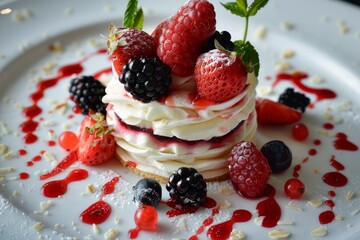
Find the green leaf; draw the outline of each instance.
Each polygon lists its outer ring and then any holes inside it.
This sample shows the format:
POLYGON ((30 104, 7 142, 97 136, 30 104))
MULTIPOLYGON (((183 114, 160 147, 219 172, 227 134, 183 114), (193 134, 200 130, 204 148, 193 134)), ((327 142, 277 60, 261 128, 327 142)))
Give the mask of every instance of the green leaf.
POLYGON ((246 14, 248 6, 247 0, 236 0, 238 6, 240 10, 246 14))
POLYGON ((143 15, 142 10, 138 9, 138 0, 129 0, 128 4, 127 4, 124 16, 123 27, 126 28, 135 27, 141 29, 142 27, 143 19, 141 22, 141 15, 142 13, 143 15), (138 13, 140 12, 140 14, 138 17, 138 13))
POLYGON ((139 8, 137 11, 134 19, 134 23, 132 27, 133 27, 140 30, 142 29, 144 22, 144 14, 142 8, 139 8))
POLYGON ((239 40, 238 41, 234 41, 235 49, 236 54, 241 58, 244 65, 249 73, 254 72, 255 76, 257 77, 259 73, 260 66, 260 62, 258 53, 255 49, 253 45, 248 41, 244 43, 243 41, 239 40))
POLYGON ((263 7, 268 3, 268 0, 254 0, 254 1, 250 6, 248 10, 248 16, 253 16, 257 14, 258 10, 259 10, 263 7))
POLYGON ((245 12, 242 8, 240 8, 237 2, 230 2, 228 3, 221 3, 222 5, 223 6, 232 13, 239 16, 243 17, 247 17, 246 16, 247 13, 245 8, 245 12))

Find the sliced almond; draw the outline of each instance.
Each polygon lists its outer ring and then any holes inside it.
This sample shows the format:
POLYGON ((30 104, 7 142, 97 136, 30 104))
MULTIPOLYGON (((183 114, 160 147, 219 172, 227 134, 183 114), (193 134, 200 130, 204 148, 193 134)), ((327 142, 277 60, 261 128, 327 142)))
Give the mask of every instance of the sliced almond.
POLYGON ((313 207, 318 207, 322 206, 323 202, 321 199, 314 199, 310 200, 306 203, 309 203, 307 204, 313 207))
POLYGON ((353 198, 354 194, 354 192, 350 191, 349 190, 346 194, 345 198, 347 199, 345 200, 351 200, 353 198))
POLYGON ((316 228, 311 231, 311 236, 316 237, 322 237, 327 235, 327 230, 323 227, 318 227, 320 228, 316 228))
POLYGON ((268 234, 269 238, 272 239, 284 239, 288 238, 291 234, 291 233, 285 230, 281 229, 277 229, 270 231, 268 234))

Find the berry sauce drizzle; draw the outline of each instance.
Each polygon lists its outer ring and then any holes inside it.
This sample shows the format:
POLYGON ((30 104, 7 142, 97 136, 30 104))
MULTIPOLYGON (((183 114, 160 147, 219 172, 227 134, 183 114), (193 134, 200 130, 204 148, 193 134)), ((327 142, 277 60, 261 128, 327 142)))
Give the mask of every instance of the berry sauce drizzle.
MULTIPOLYGON (((66 65, 59 68, 55 77, 41 80, 37 85, 36 91, 30 94, 30 98, 32 102, 32 105, 25 107, 22 112, 25 117, 26 117, 26 121, 22 122, 20 126, 21 131, 25 134, 23 138, 24 143, 31 144, 37 141, 38 137, 34 134, 38 126, 39 122, 33 119, 38 116, 43 112, 42 108, 38 104, 38 102, 43 99, 46 90, 56 86, 58 82, 65 78, 72 76, 74 74, 80 74, 83 70, 82 64, 92 57, 98 54, 104 54, 108 53, 106 49, 101 49, 91 54, 90 54, 78 62, 66 65)), ((107 68, 105 71, 106 72, 110 71, 107 68)))
POLYGON ((276 194, 275 188, 268 184, 266 187, 264 194, 264 195, 268 198, 258 203, 256 208, 258 212, 258 216, 260 217, 264 217, 263 221, 261 222, 262 226, 268 228, 275 227, 280 219, 281 217, 281 209, 279 205, 275 199, 275 192, 276 194))
POLYGON ((190 237, 189 240, 198 240, 198 238, 197 236, 201 234, 206 228, 212 224, 214 220, 214 216, 218 214, 220 209, 217 207, 212 210, 212 212, 211 216, 210 216, 204 220, 202 224, 198 229, 196 232, 196 234, 190 237))
POLYGON ((67 192, 67 187, 69 183, 86 179, 88 177, 88 173, 86 170, 82 169, 75 169, 70 172, 67 177, 61 180, 57 180, 45 183, 42 187, 42 192, 44 196, 51 198, 55 198, 59 197, 63 195, 67 192))
POLYGON ((219 224, 217 224, 213 226, 208 229, 207 234, 208 238, 212 240, 223 240, 228 239, 231 233, 233 228, 232 229, 233 224, 241 222, 245 222, 249 221, 252 217, 252 214, 248 211, 243 209, 239 209, 235 211, 234 211, 231 218, 229 220, 219 224))
POLYGON ((311 103, 309 106, 310 108, 314 107, 315 104, 320 101, 328 99, 333 99, 337 97, 337 94, 333 91, 332 90, 323 88, 324 89, 318 89, 307 86, 301 82, 308 78, 308 74, 301 72, 296 72, 292 74, 285 73, 281 73, 277 75, 275 80, 272 85, 274 87, 283 81, 291 81, 293 84, 306 93, 313 94, 317 97, 316 98, 315 102, 311 103))
POLYGON ((215 207, 217 203, 216 202, 214 199, 207 197, 204 203, 199 206, 185 206, 178 204, 175 200, 171 199, 170 199, 166 201, 160 201, 165 204, 172 209, 168 210, 166 213, 167 216, 171 218, 172 217, 173 217, 185 214, 190 214, 194 213, 199 209, 202 207, 210 209, 215 207))
POLYGON ((107 202, 103 201, 103 197, 106 195, 113 193, 115 190, 115 186, 121 178, 117 176, 113 178, 108 182, 103 185, 101 192, 100 200, 91 205, 81 213, 80 217, 81 221, 87 224, 100 224, 107 220, 111 213, 111 207, 107 202))
POLYGON ((56 175, 67 169, 69 167, 75 162, 78 160, 77 152, 76 151, 72 151, 59 163, 57 165, 54 169, 49 172, 44 174, 40 176, 40 180, 44 180, 51 177, 56 175))

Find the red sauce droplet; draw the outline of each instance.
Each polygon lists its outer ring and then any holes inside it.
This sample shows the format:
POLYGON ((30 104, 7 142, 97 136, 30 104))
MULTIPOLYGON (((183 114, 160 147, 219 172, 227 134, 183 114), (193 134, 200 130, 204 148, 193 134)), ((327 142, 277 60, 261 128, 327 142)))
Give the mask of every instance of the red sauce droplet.
POLYGON ((27 121, 22 123, 20 126, 21 131, 24 133, 34 132, 37 128, 38 126, 38 122, 36 122, 31 119, 27 121))
POLYGON ((336 193, 333 191, 329 191, 328 194, 329 196, 334 197, 336 196, 336 193))
POLYGON ((327 200, 326 199, 325 204, 331 208, 332 210, 335 205, 335 203, 331 200, 327 200))
POLYGON ((41 160, 43 158, 39 155, 36 155, 36 156, 32 158, 33 163, 34 162, 37 162, 41 160))
POLYGON ((315 143, 313 144, 317 146, 321 144, 321 140, 317 139, 315 139, 313 143, 315 143))
POLYGON ((334 212, 329 210, 329 211, 322 212, 319 216, 319 220, 320 224, 326 224, 330 223, 334 220, 335 216, 334 212))
POLYGON ((75 114, 81 114, 82 110, 79 106, 74 106, 73 109, 72 109, 75 114))
POLYGON ((309 130, 307 126, 306 125, 302 123, 297 123, 299 124, 295 124, 292 129, 292 135, 294 139, 298 141, 302 141, 306 140, 309 134, 309 130))
POLYGON ((323 181, 327 184, 334 187, 342 187, 346 185, 348 181, 347 177, 342 174, 343 173, 337 172, 328 172, 330 173, 326 173, 323 177, 323 181))
POLYGON ((89 224, 100 224, 104 222, 109 216, 111 213, 111 206, 107 203, 101 200, 94 203, 81 213, 80 218, 82 222, 89 224))
POLYGON ((289 81, 300 89, 306 93, 313 94, 317 97, 315 102, 310 104, 309 107, 314 107, 314 104, 320 101, 328 99, 333 99, 337 96, 335 92, 329 89, 322 88, 322 89, 313 88, 306 85, 301 82, 309 77, 308 76, 308 75, 304 73, 300 72, 296 72, 291 74, 285 73, 280 73, 276 76, 276 80, 273 83, 273 87, 274 87, 279 83, 282 81, 289 81))
POLYGON ((113 193, 115 189, 115 185, 119 182, 120 177, 116 176, 118 177, 115 177, 105 184, 104 185, 102 188, 101 198, 106 195, 109 194, 113 193))
POLYGON ((272 186, 268 185, 267 184, 266 194, 268 198, 258 203, 256 208, 258 212, 259 217, 263 216, 264 218, 262 222, 262 226, 265 227, 270 228, 276 226, 278 222, 281 217, 281 209, 274 197, 275 195, 275 190, 272 186))
POLYGON ((27 154, 27 151, 24 149, 20 149, 19 151, 18 149, 18 154, 21 156, 23 156, 27 154))
POLYGON ((31 144, 37 141, 38 137, 32 133, 27 133, 23 138, 24 143, 27 144, 31 144))
POLYGON ((51 198, 56 198, 60 196, 65 194, 67 191, 67 185, 72 182, 86 179, 88 177, 88 173, 86 170, 82 169, 75 169, 70 172, 67 177, 61 180, 52 181, 44 184, 42 187, 42 192, 44 196, 51 198))
POLYGON ((40 180, 44 180, 48 178, 56 175, 63 171, 69 167, 75 162, 76 162, 78 158, 76 150, 72 152, 70 152, 55 168, 49 172, 40 176, 40 180))
POLYGON ((184 214, 189 214, 194 213, 201 207, 208 208, 212 208, 216 206, 216 202, 214 199, 207 197, 204 203, 200 206, 184 206, 180 204, 177 203, 174 199, 170 199, 166 201, 162 202, 165 203, 168 207, 173 208, 166 212, 166 215, 169 217, 173 217, 178 216, 184 214))
POLYGON ((33 105, 28 107, 27 107, 23 109, 23 112, 24 116, 29 118, 29 120, 30 120, 35 117, 42 113, 42 109, 38 106, 37 105, 33 105))
POLYGON ((24 172, 20 172, 22 173, 19 173, 19 179, 24 180, 28 179, 30 177, 28 173, 24 172))
POLYGON ((333 141, 333 147, 334 145, 335 149, 340 150, 352 151, 356 151, 358 150, 358 146, 351 142, 347 139, 347 135, 343 133, 337 133, 336 137, 337 139, 333 141))
POLYGON ((324 129, 330 130, 334 128, 334 125, 331 123, 326 123, 324 124, 323 125, 324 129))
POLYGON ((337 171, 340 171, 345 169, 344 165, 343 165, 335 159, 335 156, 333 155, 330 160, 330 165, 334 167, 337 171))
POLYGON ((316 149, 310 149, 308 153, 309 153, 310 156, 313 156, 317 154, 317 153, 316 149))
POLYGON ((48 146, 55 146, 56 144, 56 142, 52 140, 51 140, 49 141, 48 142, 48 146))
POLYGON ((28 161, 27 164, 28 167, 30 167, 34 165, 34 163, 30 161, 28 161))
POLYGON ((135 227, 137 228, 131 229, 129 230, 128 235, 130 239, 134 239, 137 238, 138 235, 141 230, 141 228, 139 227, 135 227))
POLYGON ((232 216, 229 220, 222 223, 217 224, 209 228, 208 232, 207 230, 207 235, 209 239, 214 240, 226 239, 230 236, 232 229, 233 224, 240 222, 245 222, 249 221, 252 217, 252 215, 249 211, 242 209, 238 209, 233 212, 232 216))

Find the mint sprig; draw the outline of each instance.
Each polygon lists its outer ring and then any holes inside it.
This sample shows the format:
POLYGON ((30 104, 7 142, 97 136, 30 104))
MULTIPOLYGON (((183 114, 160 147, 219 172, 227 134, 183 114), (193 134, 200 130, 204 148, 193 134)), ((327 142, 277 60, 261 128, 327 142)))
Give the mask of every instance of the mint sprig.
POLYGON ((129 1, 126 8, 124 16, 123 25, 124 28, 131 28, 142 29, 144 22, 144 14, 142 8, 138 8, 138 0, 129 0, 129 1))
POLYGON ((220 3, 233 14, 245 18, 245 28, 243 38, 242 40, 238 40, 234 42, 235 47, 235 51, 242 60, 248 72, 254 72, 255 75, 258 76, 260 67, 259 55, 253 46, 250 42, 246 40, 248 31, 249 21, 250 16, 255 16, 259 10, 267 4, 268 0, 255 0, 248 6, 247 0, 236 0, 236 2, 220 3))

